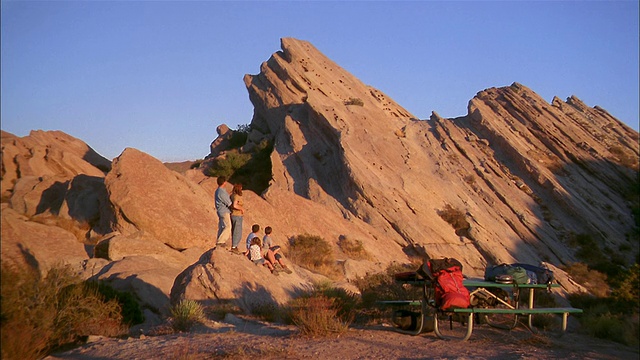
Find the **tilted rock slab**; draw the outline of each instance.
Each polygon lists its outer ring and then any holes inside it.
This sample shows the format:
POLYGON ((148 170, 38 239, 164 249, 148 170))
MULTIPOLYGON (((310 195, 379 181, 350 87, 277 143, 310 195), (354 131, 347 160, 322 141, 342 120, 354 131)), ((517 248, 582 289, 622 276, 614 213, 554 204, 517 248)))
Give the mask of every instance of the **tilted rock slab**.
POLYGON ((567 245, 573 235, 584 233, 594 234, 601 247, 630 246, 636 253, 639 245, 626 237, 634 225, 629 203, 624 196, 637 170, 638 134, 600 108, 590 109, 573 97, 565 104, 556 99, 551 105, 521 84, 480 92, 469 104, 469 115, 447 120, 434 113, 430 120, 420 120, 378 90, 364 84, 325 56, 308 42, 284 37, 279 51, 263 64, 259 75, 245 75, 244 80, 255 108, 251 128, 269 136, 274 142, 272 187, 308 198, 347 218, 357 218, 388 234, 380 248, 423 246, 430 257, 456 257, 465 264, 466 274, 481 275, 487 263, 517 262, 537 263, 543 260, 558 265, 576 261, 575 249, 567 245), (457 231, 439 215, 452 208, 470 225, 463 231, 457 231))
POLYGON ((209 248, 213 246, 217 230, 217 219, 213 197, 202 188, 178 173, 170 170, 158 160, 147 154, 132 148, 126 148, 120 156, 114 159, 112 169, 105 178, 105 183, 114 212, 116 220, 113 228, 123 235, 139 233, 162 242, 175 249, 180 250, 193 247, 209 248))

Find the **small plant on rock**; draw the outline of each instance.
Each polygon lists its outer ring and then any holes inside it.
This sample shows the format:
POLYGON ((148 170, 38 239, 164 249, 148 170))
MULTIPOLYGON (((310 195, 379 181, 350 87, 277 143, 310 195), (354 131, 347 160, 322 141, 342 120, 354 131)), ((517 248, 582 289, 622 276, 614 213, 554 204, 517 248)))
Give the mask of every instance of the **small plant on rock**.
POLYGON ((172 322, 172 326, 175 331, 188 331, 195 325, 204 321, 205 317, 203 309, 199 303, 193 300, 182 300, 171 308, 172 322))

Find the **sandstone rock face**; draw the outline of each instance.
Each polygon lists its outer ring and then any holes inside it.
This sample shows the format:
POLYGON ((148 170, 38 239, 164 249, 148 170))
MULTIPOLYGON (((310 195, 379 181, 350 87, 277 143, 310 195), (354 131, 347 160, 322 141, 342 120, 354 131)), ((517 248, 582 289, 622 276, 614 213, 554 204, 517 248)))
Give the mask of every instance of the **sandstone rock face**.
POLYGON ((2 148, 2 197, 8 199, 15 183, 19 178, 29 176, 62 176, 70 179, 79 174, 84 174, 89 176, 104 177, 105 172, 110 169, 110 161, 99 155, 84 142, 60 131, 31 131, 30 135, 22 138, 17 137, 2 130, 1 138, 2 148))
POLYGON ((49 269, 54 266, 68 265, 78 272, 82 271, 84 262, 89 256, 83 244, 71 233, 59 227, 47 225, 32 221, 7 206, 3 203, 1 217, 1 256, 3 261, 12 262, 19 265, 29 265, 39 271, 42 275, 46 275, 49 269))
POLYGON ((225 250, 216 249, 210 250, 203 254, 199 261, 189 267, 176 277, 171 292, 171 303, 176 303, 183 299, 190 299, 203 301, 204 303, 221 300, 232 300, 245 311, 249 312, 262 306, 269 305, 283 305, 302 291, 309 289, 309 282, 299 268, 292 274, 284 273, 278 276, 273 275, 266 267, 256 265, 244 256, 231 253, 225 250))
POLYGON ((169 299, 169 295, 175 278, 188 265, 176 266, 151 256, 139 255, 124 258, 110 263, 106 266, 98 273, 91 278, 93 279, 107 282, 119 291, 130 292, 136 295, 140 302, 142 307, 150 309, 155 312, 168 315, 170 306, 169 299))
POLYGON ((181 175, 168 169, 158 160, 136 149, 128 148, 113 162, 113 167, 105 179, 106 186, 116 219, 114 228, 123 235, 141 233, 140 236, 147 236, 158 240, 178 250, 196 246, 204 248, 212 247, 217 228, 217 217, 212 196, 198 186, 181 175))
POLYGON ((446 120, 434 113, 430 120, 419 120, 378 90, 364 84, 326 57, 308 42, 286 38, 281 41, 282 51, 274 53, 257 75, 245 75, 244 80, 255 108, 251 128, 269 135, 274 142, 273 181, 266 195, 280 191, 304 197, 349 220, 359 219, 385 235, 378 249, 406 249, 423 246, 430 257, 458 257, 471 275, 480 275, 487 263, 520 262, 537 263, 543 260, 559 266, 576 260, 575 249, 568 245, 573 235, 584 234, 593 235, 601 248, 632 247, 628 262, 638 250, 638 242, 628 240, 634 224, 627 195, 637 176, 638 162, 638 134, 599 108, 590 109, 573 96, 565 103, 557 99, 550 105, 528 88, 516 83, 509 87, 486 89, 470 101, 468 116, 446 120), (465 229, 456 229, 445 220, 449 213, 469 224, 465 229))

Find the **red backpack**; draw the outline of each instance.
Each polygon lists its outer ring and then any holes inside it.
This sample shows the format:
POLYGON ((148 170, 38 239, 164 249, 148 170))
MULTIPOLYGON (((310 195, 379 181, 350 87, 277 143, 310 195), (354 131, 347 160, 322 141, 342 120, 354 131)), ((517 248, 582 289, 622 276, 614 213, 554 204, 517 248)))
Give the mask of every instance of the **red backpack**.
POLYGON ((470 295, 468 290, 463 283, 462 265, 458 260, 451 258, 445 258, 443 259, 430 259, 427 263, 435 285, 435 299, 436 307, 442 310, 447 310, 453 308, 467 308, 470 304, 470 295))

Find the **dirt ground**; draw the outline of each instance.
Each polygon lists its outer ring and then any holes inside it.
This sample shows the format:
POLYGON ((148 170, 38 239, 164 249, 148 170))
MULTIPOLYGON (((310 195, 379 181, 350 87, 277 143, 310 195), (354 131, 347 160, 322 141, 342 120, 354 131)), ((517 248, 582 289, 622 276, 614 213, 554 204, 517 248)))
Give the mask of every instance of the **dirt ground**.
POLYGON ((432 332, 414 336, 399 333, 389 325, 355 327, 336 338, 308 338, 300 335, 295 326, 279 325, 235 317, 229 322, 218 322, 210 321, 188 333, 161 335, 142 335, 121 339, 91 337, 85 345, 66 352, 54 354, 44 359, 52 360, 63 359, 210 359, 214 358, 235 359, 253 358, 268 359, 492 359, 639 359, 639 349, 612 342, 592 338, 569 331, 564 336, 542 333, 533 333, 522 325, 511 331, 497 329, 484 325, 475 325, 472 337, 466 342, 439 340, 432 332))

